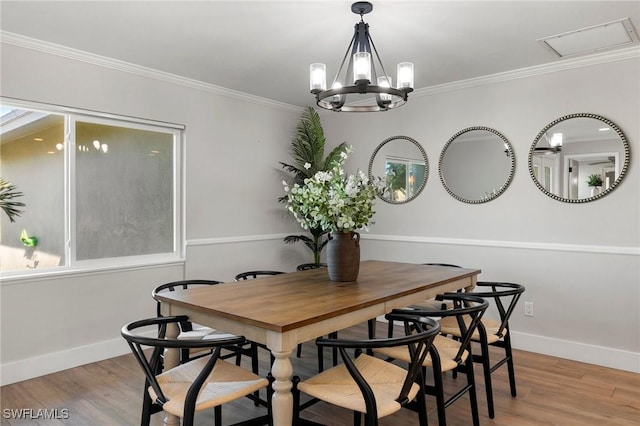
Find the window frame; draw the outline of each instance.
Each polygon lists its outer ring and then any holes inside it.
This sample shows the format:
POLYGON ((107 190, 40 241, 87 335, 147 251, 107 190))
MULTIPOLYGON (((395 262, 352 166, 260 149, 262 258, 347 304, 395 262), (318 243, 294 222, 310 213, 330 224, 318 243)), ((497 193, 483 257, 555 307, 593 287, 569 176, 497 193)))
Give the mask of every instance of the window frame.
POLYGON ((16 281, 27 279, 52 277, 71 274, 82 274, 102 271, 134 269, 160 265, 185 264, 185 196, 184 177, 185 125, 128 116, 22 100, 8 97, 0 97, 0 104, 33 111, 64 116, 64 142, 67 147, 64 151, 64 230, 65 264, 56 267, 6 271, 0 272, 2 282, 16 281), (77 149, 75 137, 75 126, 78 121, 82 122, 165 133, 173 135, 173 192, 172 196, 173 208, 173 251, 162 253, 82 260, 76 260, 76 187, 75 183, 76 175, 75 153, 77 149))

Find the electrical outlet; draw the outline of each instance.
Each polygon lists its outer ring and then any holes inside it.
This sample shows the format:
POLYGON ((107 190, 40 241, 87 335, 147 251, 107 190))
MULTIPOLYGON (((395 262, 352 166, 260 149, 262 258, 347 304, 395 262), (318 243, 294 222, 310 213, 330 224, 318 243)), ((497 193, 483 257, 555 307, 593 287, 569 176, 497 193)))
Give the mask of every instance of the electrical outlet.
POLYGON ((533 302, 525 302, 524 305, 524 315, 527 316, 533 317, 534 315, 534 311, 533 302))

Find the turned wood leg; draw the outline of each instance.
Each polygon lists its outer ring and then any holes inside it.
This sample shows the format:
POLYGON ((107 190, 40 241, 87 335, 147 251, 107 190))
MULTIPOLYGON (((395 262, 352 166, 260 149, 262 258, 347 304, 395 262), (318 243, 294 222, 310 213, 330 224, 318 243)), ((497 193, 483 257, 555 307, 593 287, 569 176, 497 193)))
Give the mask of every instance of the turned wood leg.
MULTIPOLYGON (((180 349, 165 349, 164 358, 164 370, 167 370, 176 366, 179 364, 180 356, 180 349)), ((170 323, 167 325, 166 338, 177 338, 179 333, 179 329, 177 323, 170 323)), ((180 425, 180 418, 173 415, 168 414, 165 416, 164 423, 166 425, 180 425)))
POLYGON ((285 351, 281 352, 271 351, 275 358, 271 372, 275 380, 273 384, 273 388, 274 392, 272 398, 273 422, 274 426, 288 426, 292 425, 293 415, 293 396, 291 392, 292 386, 291 380, 293 369, 290 359, 293 351, 285 351))

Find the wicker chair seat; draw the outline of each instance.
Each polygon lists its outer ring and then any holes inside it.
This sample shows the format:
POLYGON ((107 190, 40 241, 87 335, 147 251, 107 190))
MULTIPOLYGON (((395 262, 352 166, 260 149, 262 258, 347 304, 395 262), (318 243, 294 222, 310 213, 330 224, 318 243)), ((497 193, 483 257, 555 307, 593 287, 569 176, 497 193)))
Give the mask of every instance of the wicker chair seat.
MULTIPOLYGON (((450 371, 456 368, 459 364, 455 361, 455 357, 460 347, 460 342, 440 335, 437 335, 431 345, 436 348, 441 361, 442 371, 450 371)), ((392 348, 380 348, 374 349, 375 353, 403 361, 408 362, 409 358, 409 353, 406 347, 394 347, 392 348)), ((430 353, 425 359, 423 366, 428 367, 433 367, 431 356, 430 353)), ((468 352, 465 350, 460 358, 464 362, 468 356, 468 352)))
MULTIPOLYGON (((504 327, 501 336, 497 334, 501 324, 498 322, 482 317, 481 322, 487 333, 487 341, 489 345, 498 341, 507 334, 508 330, 504 327)), ((449 317, 440 319, 441 333, 450 335, 460 337, 460 331, 456 319, 452 317, 449 317)), ((472 335, 472 340, 476 341, 480 341, 480 335, 477 329, 472 335)), ((469 325, 469 319, 465 317, 465 324, 469 325)))
MULTIPOLYGON (((268 386, 268 380, 254 374, 249 371, 223 360, 219 360, 203 386, 196 401, 196 411, 212 408, 250 394, 268 386)), ((164 394, 170 400, 163 405, 163 410, 171 414, 181 417, 184 412, 184 404, 187 392, 192 384, 207 362, 209 358, 200 358, 178 366, 157 376, 157 380, 164 394)), ((150 386, 148 390, 153 401, 158 397, 150 386)))
MULTIPOLYGON (((376 402, 378 418, 384 417, 400 410, 402 405, 396 401, 407 374, 406 370, 398 366, 368 355, 362 354, 354 360, 354 363, 372 389, 376 402)), ((309 395, 335 405, 354 411, 366 413, 365 401, 357 385, 343 364, 339 364, 299 384, 299 389, 309 395)), ((407 397, 411 400, 419 393, 419 385, 414 383, 407 397)))

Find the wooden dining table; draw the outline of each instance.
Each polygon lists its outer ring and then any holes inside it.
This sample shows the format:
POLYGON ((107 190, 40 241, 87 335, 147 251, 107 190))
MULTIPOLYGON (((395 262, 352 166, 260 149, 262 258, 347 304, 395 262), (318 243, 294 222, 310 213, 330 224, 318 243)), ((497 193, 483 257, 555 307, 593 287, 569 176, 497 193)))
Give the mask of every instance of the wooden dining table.
MULTIPOLYGON (((350 282, 334 282, 329 280, 326 269, 315 269, 265 277, 255 280, 233 282, 181 291, 159 293, 156 297, 160 301, 163 315, 188 315, 191 321, 245 337, 250 340, 264 344, 269 348, 274 358, 271 372, 274 377, 272 402, 274 426, 292 425, 293 399, 291 392, 293 368, 290 358, 298 344, 379 317, 393 310, 423 301, 441 293, 473 288, 480 270, 372 260, 361 262, 358 280, 350 282)), ((177 350, 166 355, 165 363, 168 368, 178 364, 177 350)), ((179 330, 174 326, 166 332, 168 336, 177 336, 179 330)), ((168 424, 180 424, 178 419, 168 416, 164 421, 168 424)))

